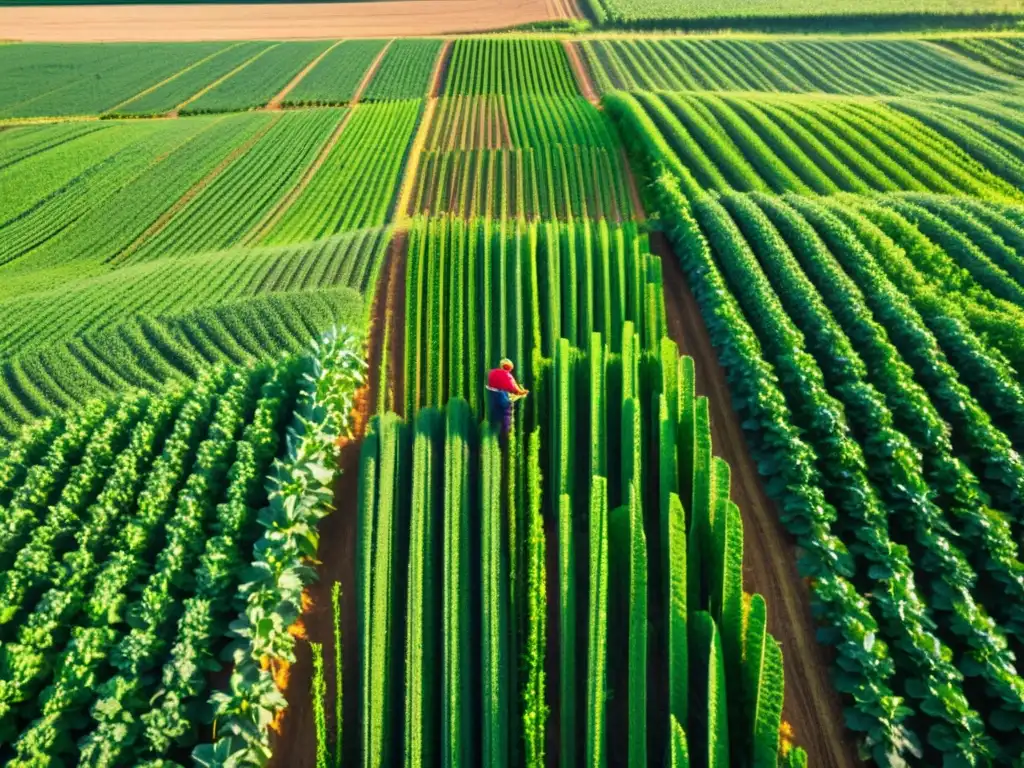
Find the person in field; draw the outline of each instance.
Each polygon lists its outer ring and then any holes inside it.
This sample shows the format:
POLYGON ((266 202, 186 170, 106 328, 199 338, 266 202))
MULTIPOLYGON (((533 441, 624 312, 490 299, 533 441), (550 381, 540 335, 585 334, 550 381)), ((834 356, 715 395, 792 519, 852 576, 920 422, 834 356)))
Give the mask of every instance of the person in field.
POLYGON ((520 386, 512 373, 515 365, 508 359, 502 359, 498 367, 489 372, 486 388, 488 393, 489 407, 489 417, 492 424, 500 427, 500 433, 503 438, 507 436, 510 431, 515 401, 527 395, 528 391, 520 386))

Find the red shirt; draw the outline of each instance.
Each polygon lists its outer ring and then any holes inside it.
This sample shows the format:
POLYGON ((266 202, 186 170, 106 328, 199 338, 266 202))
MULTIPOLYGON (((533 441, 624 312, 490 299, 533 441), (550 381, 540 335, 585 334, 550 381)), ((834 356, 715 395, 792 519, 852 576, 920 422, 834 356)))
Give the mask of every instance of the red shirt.
POLYGON ((514 394, 523 394, 524 390, 521 389, 511 372, 501 368, 497 368, 490 371, 487 385, 489 388, 514 394))

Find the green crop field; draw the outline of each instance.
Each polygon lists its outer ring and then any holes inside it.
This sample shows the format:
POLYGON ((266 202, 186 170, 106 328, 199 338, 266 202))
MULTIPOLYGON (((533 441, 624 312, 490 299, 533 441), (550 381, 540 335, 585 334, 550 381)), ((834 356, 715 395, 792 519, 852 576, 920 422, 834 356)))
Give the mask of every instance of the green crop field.
POLYGON ((884 21, 886 17, 896 17, 897 23, 938 23, 944 16, 965 17, 961 21, 971 22, 971 16, 1011 20, 1020 18, 1024 11, 1024 6, 1017 0, 835 0, 826 4, 812 0, 694 0, 688 3, 677 0, 586 0, 587 10, 596 21, 623 24, 667 23, 679 25, 710 23, 723 26, 751 21, 761 24, 791 19, 808 26, 822 27, 853 19, 866 18, 884 21))
POLYGON ((582 10, 609 30, 406 38, 163 44, 11 44, 0 47, 0 764, 14 768, 73 766, 631 766, 1017 766, 1024 746, 1024 34, 972 29, 1024 17, 1019 2, 738 3, 592 0, 582 10), (503 433, 487 383, 502 357, 528 392, 503 433), (774 25, 824 33, 677 34, 671 28, 774 25), (863 21, 885 17, 885 34, 865 34, 863 21))

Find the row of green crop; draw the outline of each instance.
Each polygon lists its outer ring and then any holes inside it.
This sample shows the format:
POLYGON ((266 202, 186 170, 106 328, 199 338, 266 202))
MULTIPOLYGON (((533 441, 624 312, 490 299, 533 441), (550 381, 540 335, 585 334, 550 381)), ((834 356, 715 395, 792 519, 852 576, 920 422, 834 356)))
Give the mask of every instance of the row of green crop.
POLYGON ((1024 67, 1021 62, 1024 51, 1024 40, 1018 37, 958 37, 956 38, 936 41, 941 45, 985 65, 1019 77, 1024 76, 1024 67))
POLYGON ((5 193, 0 205, 0 232, 17 219, 30 213, 32 208, 59 194, 67 187, 84 183, 91 176, 104 171, 105 166, 117 164, 122 153, 152 132, 127 123, 91 132, 74 141, 63 143, 46 152, 30 156, 5 171, 5 193))
POLYGON ((38 291, 27 291, 23 296, 0 301, 0 316, 10 332, 0 345, 0 358, 26 353, 81 335, 103 331, 138 313, 159 318, 177 315, 194 309, 271 293, 293 293, 347 287, 363 293, 373 280, 389 239, 389 230, 375 227, 313 242, 287 246, 240 249, 176 260, 157 260, 119 269, 38 291))
MULTIPOLYGON (((965 263, 955 244, 977 256, 1013 251, 971 213, 971 206, 933 197, 896 196, 869 201, 851 196, 834 200, 730 194, 721 200, 699 193, 687 200, 679 189, 693 184, 658 136, 636 134, 632 149, 645 172, 657 177, 652 197, 666 225, 726 370, 756 458, 774 470, 766 479, 788 525, 808 554, 800 566, 811 581, 816 613, 838 653, 835 684, 848 698, 847 722, 880 765, 933 753, 962 765, 1017 755, 1024 737, 1024 685, 1015 665, 1022 573, 1017 547, 1024 519, 1024 475, 1019 430, 1013 427, 1024 401, 1018 380, 984 336, 975 336, 962 301, 941 295, 943 281, 957 272, 949 258, 965 263)), ((990 301, 989 307, 1008 328, 1016 327, 1016 312, 990 301)), ((1012 234, 1008 220, 998 219, 1005 232, 1012 234)))
POLYGON ((0 323, 8 330, 0 344, 0 359, 21 355, 81 336, 105 331, 135 314, 165 318, 194 310, 268 294, 297 293, 348 287, 364 294, 372 285, 390 238, 390 230, 376 227, 291 246, 238 249, 212 255, 143 263, 0 302, 0 323))
POLYGON ((358 105, 337 142, 308 184, 261 241, 268 245, 313 241, 350 230, 383 226, 389 219, 408 151, 420 119, 422 103, 419 99, 358 105))
POLYGON ((359 340, 344 333, 325 337, 309 355, 247 369, 213 366, 189 385, 169 383, 158 394, 130 393, 27 426, 0 456, 0 663, 0 759, 14 767, 55 763, 110 766, 177 759, 181 750, 210 738, 211 711, 217 722, 218 750, 265 755, 266 706, 276 688, 264 666, 266 657, 282 658, 293 641, 287 631, 298 611, 306 572, 302 563, 309 527, 326 512, 324 491, 314 484, 335 473, 336 438, 347 433, 355 389, 362 381, 359 340), (233 653, 232 696, 210 695, 210 673, 220 670, 225 649, 233 653), (253 588, 268 605, 247 597, 253 588))
POLYGON ((336 108, 281 113, 252 147, 220 173, 136 249, 118 258, 118 263, 122 264, 224 249, 238 244, 271 214, 282 197, 301 178, 336 128, 344 113, 336 108))
POLYGON ((586 352, 562 339, 538 375, 534 415, 517 424, 503 449, 492 426, 476 426, 469 403, 453 399, 443 411, 425 407, 407 424, 391 413, 376 420, 363 446, 357 531, 359 702, 359 739, 345 742, 345 760, 382 766, 403 756, 414 764, 492 765, 623 764, 642 766, 672 745, 680 765, 804 765, 807 757, 780 737, 783 694, 782 651, 766 631, 764 599, 742 592, 742 518, 729 497, 729 467, 713 456, 706 398, 695 398, 693 363, 667 342, 645 352, 630 322, 620 328, 622 353, 613 353, 595 333, 586 352), (548 734, 546 700, 558 709, 558 734, 548 734), (545 696, 544 666, 557 669, 557 689, 545 696), (547 627, 548 615, 558 616, 558 627, 547 627), (664 659, 665 669, 652 669, 653 659, 664 659), (544 754, 553 742, 559 754, 544 754))
POLYGON ((991 116, 947 103, 942 105, 920 100, 892 101, 893 107, 909 115, 955 144, 982 165, 1006 179, 1019 188, 1024 182, 1024 148, 1021 141, 1021 132, 1024 128, 1024 121, 1012 119, 1019 116, 1012 110, 1008 110, 995 104, 987 105, 994 112, 991 116), (1000 112, 1009 112, 1010 122, 1005 126, 999 123, 1000 112))
MULTIPOLYGON (((191 118, 186 120, 152 122, 172 132, 183 130, 188 138, 169 147, 141 169, 135 169, 122 152, 117 164, 103 168, 102 174, 119 174, 115 184, 98 189, 99 174, 80 187, 76 184, 38 206, 38 212, 24 217, 25 224, 39 215, 37 228, 47 236, 32 237, 32 247, 21 254, 26 258, 11 263, 3 269, 4 280, 0 281, 0 293, 6 297, 22 295, 36 287, 31 273, 75 263, 74 277, 83 276, 130 247, 184 195, 219 165, 236 147, 244 145, 268 126, 272 119, 271 113, 253 113, 241 116, 191 118), (51 220, 59 223, 58 231, 43 229, 51 220)), ((48 166, 51 149, 39 152, 39 161, 48 166)), ((53 287, 53 280, 42 283, 47 288, 53 287)))
POLYGON ((284 393, 296 383, 294 365, 272 371, 262 367, 250 375, 216 369, 188 388, 172 386, 161 396, 128 395, 112 406, 93 405, 66 418, 65 428, 38 463, 22 470, 22 483, 8 486, 4 522, 2 590, 7 599, 0 621, 4 660, 0 697, 0 731, 10 748, 9 765, 33 765, 42 760, 86 760, 95 765, 119 765, 131 756, 162 755, 178 736, 195 738, 193 727, 206 687, 205 675, 188 673, 179 692, 171 677, 144 674, 167 664, 169 670, 205 669, 214 660, 229 618, 225 610, 246 547, 255 540, 248 503, 262 492, 262 479, 277 451, 276 428, 290 404, 284 393), (185 716, 184 729, 163 718, 153 698, 162 688, 177 693, 175 704, 185 716))
POLYGON ((32 125, 9 126, 4 132, 0 144, 0 169, 5 169, 21 161, 64 144, 91 133, 111 127, 86 121, 71 121, 32 125))
MULTIPOLYGON (((240 614, 230 625, 228 651, 233 667, 226 690, 217 690, 208 698, 214 724, 211 743, 201 744, 192 754, 196 765, 265 765, 271 754, 269 726, 288 704, 274 671, 296 662, 292 629, 304 609, 304 594, 317 575, 312 567, 319 545, 317 525, 331 511, 341 442, 352 438, 356 392, 367 384, 360 338, 336 327, 313 342, 311 352, 296 362, 302 373, 282 458, 275 462, 266 491, 267 501, 255 520, 263 532, 253 548, 250 567, 242 572, 233 604, 240 614)), ((336 705, 341 702, 342 656, 337 641, 340 635, 340 588, 337 583, 332 588, 336 705)), ((316 722, 318 765, 327 763, 323 752, 325 722, 316 722)), ((336 754, 335 765, 340 765, 342 722, 338 719, 335 732, 336 754)))
POLYGON ((646 242, 634 224, 615 225, 587 220, 566 223, 447 218, 415 220, 411 233, 407 261, 405 311, 406 355, 404 375, 407 414, 426 406, 438 407, 453 397, 465 398, 477 411, 482 407, 483 375, 503 357, 511 357, 527 381, 534 374, 534 353, 550 358, 560 337, 577 346, 584 345, 592 332, 602 332, 617 349, 622 322, 632 321, 646 346, 655 346, 664 333, 660 262, 649 254, 646 242))
POLYGON ((614 130, 599 110, 581 96, 554 97, 526 93, 505 95, 491 94, 468 96, 446 96, 439 99, 432 122, 427 131, 424 149, 441 151, 510 148, 525 148, 544 149, 556 144, 594 146, 618 150, 619 145, 614 130))
POLYGON ((454 41, 443 94, 447 96, 466 96, 492 94, 513 95, 530 94, 567 97, 579 95, 566 51, 559 40, 500 38, 461 38, 454 41))
POLYGON ((299 352, 310 337, 337 321, 358 328, 366 323, 366 308, 360 296, 347 288, 320 291, 278 294, 195 309, 162 319, 140 315, 94 334, 86 334, 8 359, 0 365, 0 434, 11 435, 36 418, 78 407, 91 398, 112 396, 134 387, 158 392, 168 381, 194 378, 213 365, 225 362, 248 365, 258 361, 273 360, 283 352, 299 352))
POLYGON ((476 216, 502 218, 553 219, 596 218, 620 221, 632 218, 632 205, 625 187, 614 183, 614 178, 622 179, 620 158, 604 149, 576 146, 567 148, 557 145, 551 150, 480 150, 425 153, 421 159, 417 183, 410 201, 410 213, 432 215, 451 213, 468 219, 476 216))
POLYGON ((280 92, 308 65, 332 45, 329 41, 301 41, 276 43, 247 62, 244 67, 218 82, 185 105, 181 112, 188 114, 247 110, 265 105, 280 92))
MULTIPOLYGON (((193 141, 212 126, 207 120, 195 121, 165 121, 135 124, 124 129, 126 144, 108 156, 104 162, 95 164, 33 204, 19 215, 7 221, 0 229, 0 267, 19 260, 31 260, 33 268, 38 265, 34 258, 37 253, 70 230, 92 218, 93 210, 120 196, 121 191, 154 171, 163 170, 165 156, 197 148, 193 141)), ((61 156, 47 152, 56 162, 61 156)), ((89 151, 88 142, 81 150, 89 151)), ((43 173, 41 165, 35 172, 43 173)))
POLYGON ((441 40, 413 38, 409 39, 397 39, 391 44, 376 73, 368 84, 362 97, 363 101, 374 101, 394 99, 410 99, 427 97, 436 63, 444 44, 441 40))
POLYGON ((101 114, 189 67, 227 48, 230 43, 144 43, 81 45, 51 44, 27 44, 4 46, 0 50, 0 70, 5 74, 0 89, 0 118, 101 114))
POLYGON ((351 101, 366 72, 387 44, 386 40, 355 40, 343 42, 332 48, 316 65, 286 96, 284 103, 291 106, 314 105, 342 105, 351 101))
POLYGON ((518 216, 568 219, 572 217, 632 219, 634 212, 620 149, 610 124, 600 112, 582 98, 559 98, 531 95, 502 96, 442 97, 427 130, 426 153, 418 168, 415 187, 410 202, 410 213, 456 213, 463 216, 518 216))
POLYGON ((1001 199, 1021 199, 1013 182, 1021 170, 1019 162, 1007 167, 1003 153, 984 154, 985 137, 955 143, 916 119, 884 105, 849 101, 735 97, 704 95, 639 93, 607 96, 612 114, 622 116, 625 125, 634 125, 638 119, 653 124, 694 180, 687 194, 696 194, 699 189, 788 192, 829 195, 842 191, 862 193, 893 190, 926 191, 1001 199))
POLYGON ((171 78, 104 113, 108 117, 148 117, 167 114, 181 107, 200 95, 208 87, 224 79, 238 74, 264 54, 272 47, 268 42, 245 42, 235 44, 204 59, 176 74, 171 78))
POLYGON ((799 40, 699 39, 653 39, 587 40, 579 44, 593 78, 601 91, 624 90, 819 92, 853 95, 918 95, 928 93, 974 93, 1015 88, 1018 81, 999 72, 979 67, 924 41, 904 39, 799 40))

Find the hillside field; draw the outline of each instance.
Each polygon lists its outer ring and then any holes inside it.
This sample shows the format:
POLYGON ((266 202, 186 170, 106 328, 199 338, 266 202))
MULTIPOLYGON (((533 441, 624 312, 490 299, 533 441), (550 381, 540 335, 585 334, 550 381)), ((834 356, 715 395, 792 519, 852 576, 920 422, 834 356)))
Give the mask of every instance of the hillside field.
MULTIPOLYGON (((421 36, 94 43, 21 42, 0 46, 0 764, 14 768, 61 766, 688 766, 1016 765, 1024 744, 1024 270, 1024 34, 1004 30, 881 34, 674 34, 645 32, 444 34, 421 36), (506 435, 492 417, 487 373, 506 357, 526 390, 506 435)), ((670 17, 680 4, 593 0, 616 25, 670 17)), ((932 5, 929 13, 1015 14, 1016 2, 932 5)), ((855 13, 919 14, 921 3, 865 3, 855 13)), ((736 15, 737 2, 695 3, 687 18, 736 15)), ((777 14, 823 18, 819 8, 773 3, 777 14)), ((569 19, 580 9, 556 2, 549 18, 569 19)))

